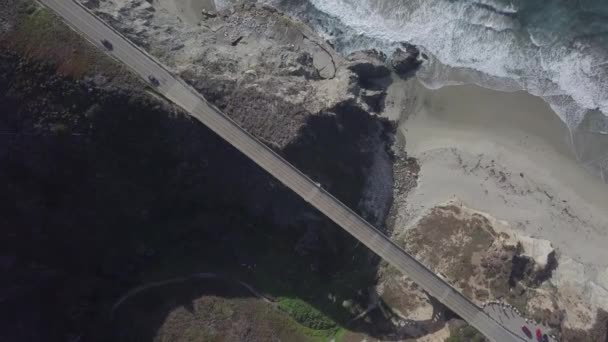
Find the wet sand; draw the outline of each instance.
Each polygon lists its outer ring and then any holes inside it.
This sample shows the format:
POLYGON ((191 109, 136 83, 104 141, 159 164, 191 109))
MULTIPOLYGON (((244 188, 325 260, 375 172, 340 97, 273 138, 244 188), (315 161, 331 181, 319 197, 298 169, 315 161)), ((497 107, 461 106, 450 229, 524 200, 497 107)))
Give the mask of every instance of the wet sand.
POLYGON ((548 240, 565 256, 585 265, 601 269, 608 266, 608 253, 605 248, 608 243, 608 186, 581 166, 571 148, 569 131, 545 102, 524 92, 506 93, 484 89, 474 86, 451 86, 436 90, 428 90, 416 84, 416 103, 401 128, 406 140, 406 151, 421 163, 419 185, 409 197, 406 217, 400 224, 403 229, 426 209, 451 199, 459 199, 469 207, 485 212, 507 223, 523 234, 548 240))

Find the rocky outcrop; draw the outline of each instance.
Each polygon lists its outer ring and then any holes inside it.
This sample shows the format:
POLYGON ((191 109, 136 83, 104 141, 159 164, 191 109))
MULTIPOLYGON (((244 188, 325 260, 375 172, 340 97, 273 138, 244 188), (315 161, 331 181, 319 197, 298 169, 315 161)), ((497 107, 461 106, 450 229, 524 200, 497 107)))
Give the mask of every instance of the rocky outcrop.
MULTIPOLYGON (((127 85, 109 81, 104 69, 92 65, 83 78, 58 76, 55 65, 25 58, 4 48, 0 54, 0 103, 8 114, 0 121, 1 130, 13 133, 0 136, 0 180, 9 187, 0 204, 7 210, 8 248, 0 258, 0 268, 10 270, 8 285, 0 284, 0 297, 13 314, 0 324, 0 340, 61 340, 102 335, 107 303, 149 274, 172 272, 165 267, 220 267, 241 273, 243 264, 266 279, 283 279, 273 295, 282 296, 286 285, 291 290, 311 281, 330 287, 339 300, 368 301, 359 291, 373 285, 377 262, 348 235, 195 120, 163 100, 147 93, 137 80, 127 85), (333 275, 357 273, 356 282, 335 282, 333 275)), ((361 91, 357 77, 323 41, 282 14, 262 6, 244 5, 203 20, 200 26, 186 26, 147 1, 88 1, 89 5, 124 33, 142 43, 217 106, 355 210, 381 224, 392 197, 392 185, 371 178, 391 175, 393 125, 371 113, 382 108, 382 91, 361 91)), ((316 296, 320 309, 334 305, 323 296, 316 296)))
POLYGON ((403 44, 403 49, 397 48, 391 56, 390 59, 390 64, 392 68, 399 76, 403 77, 407 77, 412 75, 418 68, 422 62, 419 58, 420 56, 420 52, 416 46, 409 44, 403 44))
POLYGON ((203 94, 208 99, 263 141, 279 149, 283 148, 296 138, 310 116, 331 111, 337 104, 355 101, 360 95, 352 91, 352 74, 343 66, 344 62, 323 40, 306 27, 272 8, 258 4, 244 3, 218 12, 216 17, 202 16, 198 25, 191 25, 177 15, 156 4, 143 3, 136 1, 108 1, 99 4, 95 11, 129 37, 145 43, 154 54, 203 94), (156 9, 152 13, 149 9, 150 5, 156 9))
POLYGON ((351 63, 348 68, 356 74, 361 82, 366 83, 373 79, 385 77, 389 75, 390 71, 386 65, 386 56, 381 52, 377 50, 365 50, 354 52, 347 56, 347 58, 351 63))
MULTIPOLYGON (((606 320, 605 308, 608 295, 606 288, 607 270, 592 269, 583 264, 557 253, 548 241, 523 235, 504 221, 497 220, 489 215, 468 208, 456 199, 446 203, 426 210, 423 215, 411 221, 411 225, 400 231, 396 231, 396 239, 404 248, 462 292, 466 296, 481 305, 496 301, 515 308, 510 315, 521 315, 544 326, 543 330, 562 337, 557 340, 576 341, 578 336, 605 336, 607 330, 604 324, 606 320), (591 272, 595 281, 589 282, 585 280, 591 272)), ((382 268, 380 284, 392 284, 400 275, 390 274, 390 268, 382 268)), ((417 295, 415 291, 410 296, 417 295)))

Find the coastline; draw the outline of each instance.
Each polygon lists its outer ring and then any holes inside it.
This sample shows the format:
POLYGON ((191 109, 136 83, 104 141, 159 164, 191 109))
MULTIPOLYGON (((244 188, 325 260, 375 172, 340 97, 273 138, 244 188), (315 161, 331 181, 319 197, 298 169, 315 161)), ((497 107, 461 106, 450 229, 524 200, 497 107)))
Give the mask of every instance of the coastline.
MULTIPOLYGON (((9 218, 11 250, 0 257, 0 266, 11 274, 8 294, 2 299, 15 306, 17 334, 47 331, 78 338, 106 333, 128 340, 163 338, 213 340, 217 339, 362 341, 370 339, 475 340, 482 335, 442 305, 446 297, 432 297, 404 274, 386 263, 212 133, 136 83, 117 90, 97 68, 92 81, 77 82, 7 53, 4 80, 10 90, 3 100, 13 106, 12 94, 24 94, 27 121, 49 123, 42 140, 9 150, 6 177, 18 215, 9 218), (228 287, 198 286, 190 294, 175 285, 201 269, 215 270, 260 289, 236 293, 228 287), (164 285, 155 298, 137 296, 121 307, 117 326, 108 326, 106 311, 121 303, 133 284, 164 285), (53 188, 31 186, 31 177, 11 177, 28 169, 53 188), (26 227, 35 224, 33 256, 24 255, 19 246, 33 246, 26 227), (89 137, 74 151, 65 136, 89 137), (49 319, 31 321, 29 312, 43 312, 49 319), (82 170, 82 177, 53 170, 82 170), (28 218, 50 218, 44 226, 28 218), (73 316, 84 308, 97 314, 73 316), (48 147, 60 146, 49 157, 48 147), (41 292, 43 300, 29 296, 41 292)), ((244 2, 230 9, 212 0, 112 0, 101 2, 81 0, 165 63, 215 105, 378 228, 482 309, 509 308, 496 315, 510 315, 511 332, 520 332, 522 325, 560 335, 564 341, 605 340, 608 302, 608 261, 603 260, 608 214, 606 185, 586 172, 581 159, 595 151, 572 150, 577 139, 542 100, 522 92, 504 93, 471 86, 452 86, 429 91, 412 74, 425 56, 412 45, 389 57, 368 49, 344 57, 304 24, 268 6, 244 2)), ((64 39, 53 43, 64 51, 64 39)))
POLYGON ((417 187, 408 195, 406 203, 399 210, 403 213, 395 225, 396 234, 409 230, 418 219, 431 209, 450 201, 489 215, 502 225, 506 225, 516 235, 540 241, 549 241, 557 253, 558 265, 551 280, 562 298, 571 298, 573 304, 566 308, 567 315, 566 326, 589 328, 591 322, 575 318, 582 314, 592 318, 597 309, 608 307, 608 282, 604 275, 608 273, 608 261, 605 257, 605 247, 608 243, 608 186, 581 164, 568 141, 569 130, 543 100, 523 92, 504 93, 473 86, 450 86, 431 91, 418 84, 409 84, 417 99, 400 126, 400 132, 406 141, 405 150, 409 156, 417 159, 420 166, 417 187))
POLYGON ((417 85, 418 105, 401 126, 401 132, 405 137, 407 154, 420 160, 421 168, 418 186, 411 195, 407 210, 413 217, 423 209, 453 198, 458 198, 472 207, 507 221, 519 230, 529 235, 552 241, 559 250, 583 263, 605 267, 608 263, 600 257, 608 240, 604 227, 608 226, 608 194, 605 184, 598 178, 590 174, 577 160, 567 141, 568 129, 542 100, 523 92, 503 93, 474 86, 450 86, 431 91, 417 85))
MULTIPOLYGON (((413 80, 405 81, 393 74, 389 89, 367 89, 371 85, 365 79, 379 76, 362 73, 351 80, 360 80, 356 86, 335 89, 337 85, 345 84, 347 73, 337 72, 335 63, 329 71, 326 55, 338 62, 343 59, 330 53, 312 50, 312 65, 293 68, 282 74, 281 88, 291 90, 278 95, 281 100, 288 100, 289 109, 295 104, 306 103, 307 108, 326 108, 342 102, 363 104, 363 108, 371 108, 370 102, 382 103, 378 115, 400 122, 405 130, 398 139, 405 140, 405 151, 422 165, 419 174, 414 165, 408 173, 407 159, 403 178, 394 177, 392 190, 398 193, 409 192, 403 202, 395 201, 392 211, 397 211, 397 223, 388 228, 397 234, 427 210, 454 199, 472 210, 485 213, 508 226, 518 237, 548 240, 558 249, 560 266, 551 282, 567 290, 567 283, 595 286, 599 270, 608 266, 601 258, 606 238, 601 232, 608 222, 602 203, 607 203, 603 183, 586 179, 589 175, 577 161, 576 153, 571 147, 573 138, 570 131, 544 101, 523 92, 505 93, 472 86, 450 86, 428 91, 413 80), (287 95, 294 89, 301 89, 303 79, 320 86, 315 96, 321 106, 312 106, 304 97, 287 95), (365 102, 353 101, 352 92, 368 96, 365 102), (402 117, 409 109, 415 113, 408 118, 402 117), (415 186, 418 175, 418 186, 409 193, 410 185, 415 186), (294 82, 295 87, 290 87, 287 79, 294 82)), ((212 98, 217 95, 216 89, 225 85, 258 89, 277 85, 265 81, 263 75, 275 75, 272 54, 260 53, 263 47, 277 47, 271 50, 281 54, 310 48, 296 31, 285 30, 277 34, 274 20, 256 13, 244 16, 227 11, 203 20, 196 28, 188 18, 174 19, 172 15, 183 13, 169 11, 155 15, 156 22, 167 28, 179 27, 185 34, 181 40, 171 40, 173 47, 168 49, 165 39, 151 39, 152 48, 160 50, 160 54, 198 86, 198 90, 212 98), (268 40, 261 39, 260 29, 267 34, 268 40), (201 61, 206 61, 215 67, 209 69, 201 61)), ((358 206, 368 208, 371 220, 387 211, 379 204, 385 197, 380 194, 390 188, 385 182, 389 176, 382 166, 388 161, 378 157, 372 161, 370 182, 365 183, 366 192, 358 206)), ((228 104, 242 119, 269 122, 266 109, 254 112, 242 111, 243 102, 228 104)), ((603 290, 608 292, 608 281, 601 281, 594 293, 577 295, 575 303, 588 303, 603 290)), ((285 133, 292 124, 272 125, 274 132, 285 133)), ((582 323, 566 321, 569 326, 590 328, 582 323)), ((234 93, 217 102, 237 98, 234 93)), ((275 135, 266 135, 270 143, 276 139, 275 135)), ((153 33, 159 26, 148 26, 153 33)), ((154 37, 147 31, 140 36, 154 37)), ((276 112, 285 118, 284 110, 276 112)), ((400 290, 400 296, 411 290, 400 290)))

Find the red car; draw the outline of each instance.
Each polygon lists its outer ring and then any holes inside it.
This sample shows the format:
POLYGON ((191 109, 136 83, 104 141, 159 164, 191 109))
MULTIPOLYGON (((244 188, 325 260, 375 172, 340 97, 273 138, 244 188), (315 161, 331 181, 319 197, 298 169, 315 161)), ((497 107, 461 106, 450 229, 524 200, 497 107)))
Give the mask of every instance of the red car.
POLYGON ((529 330, 527 326, 522 326, 521 329, 528 338, 532 338, 532 334, 530 330, 529 330))
POLYGON ((540 329, 538 327, 536 330, 536 338, 538 342, 542 342, 543 338, 542 337, 542 333, 540 329))

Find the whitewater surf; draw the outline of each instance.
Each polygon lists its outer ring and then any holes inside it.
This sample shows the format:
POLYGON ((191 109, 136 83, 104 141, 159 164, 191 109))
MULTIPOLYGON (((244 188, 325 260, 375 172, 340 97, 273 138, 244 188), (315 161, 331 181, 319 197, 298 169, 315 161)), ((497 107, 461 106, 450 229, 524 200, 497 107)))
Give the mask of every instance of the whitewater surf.
POLYGON ((354 0, 310 0, 304 1, 274 0, 269 2, 303 19, 320 31, 344 54, 357 50, 375 48, 389 53, 402 42, 416 44, 429 58, 416 76, 427 88, 437 89, 447 85, 472 84, 495 90, 510 91, 524 90, 545 100, 571 131, 570 142, 583 164, 601 168, 607 161, 596 153, 588 157, 589 143, 588 134, 584 143, 577 139, 576 133, 581 127, 586 133, 599 135, 608 133, 608 9, 608 2, 599 0, 548 0, 354 0))

